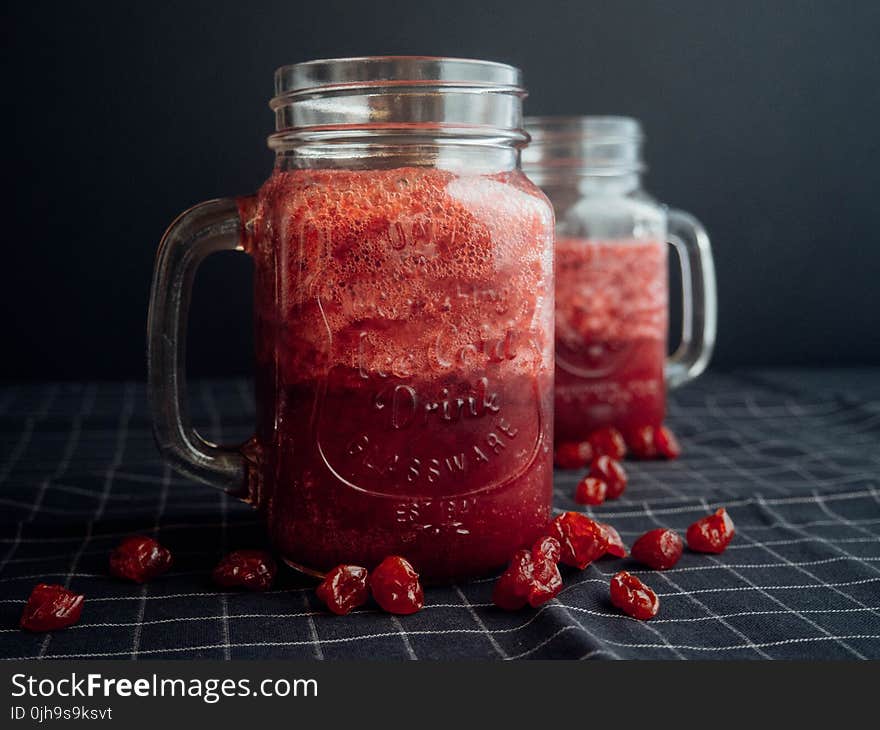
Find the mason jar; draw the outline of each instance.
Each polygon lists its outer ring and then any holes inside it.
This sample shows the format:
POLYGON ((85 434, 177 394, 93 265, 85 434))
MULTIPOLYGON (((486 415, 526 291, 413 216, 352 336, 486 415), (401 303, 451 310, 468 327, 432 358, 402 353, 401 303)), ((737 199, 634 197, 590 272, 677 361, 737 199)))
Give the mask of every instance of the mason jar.
POLYGON ((505 563, 516 549, 536 539, 550 518, 552 483, 553 315, 553 210, 544 195, 520 171, 520 149, 527 143, 520 113, 524 91, 518 69, 485 61, 424 57, 379 57, 314 61, 282 67, 275 73, 275 132, 268 140, 277 157, 273 173, 255 195, 207 202, 188 210, 173 223, 159 246, 149 317, 149 376, 156 437, 164 456, 182 473, 237 494, 263 512, 272 544, 289 564, 319 575, 342 562, 372 567, 389 555, 403 555, 427 580, 450 580, 485 573, 505 563), (237 449, 212 445, 196 433, 184 410, 183 342, 190 286, 196 267, 205 256, 222 248, 243 251, 254 261, 257 423, 254 438, 237 449))
POLYGON ((642 131, 636 119, 620 117, 547 117, 527 119, 526 125, 533 141, 524 153, 523 170, 549 196, 556 212, 556 326, 555 433, 557 442, 582 441, 599 428, 612 426, 628 437, 646 426, 658 427, 665 417, 667 388, 676 388, 701 374, 710 360, 716 333, 716 288, 709 237, 695 217, 656 202, 642 187, 642 131), (681 270, 683 311, 681 340, 671 356, 667 356, 669 283, 667 255, 669 245, 674 247, 681 270))

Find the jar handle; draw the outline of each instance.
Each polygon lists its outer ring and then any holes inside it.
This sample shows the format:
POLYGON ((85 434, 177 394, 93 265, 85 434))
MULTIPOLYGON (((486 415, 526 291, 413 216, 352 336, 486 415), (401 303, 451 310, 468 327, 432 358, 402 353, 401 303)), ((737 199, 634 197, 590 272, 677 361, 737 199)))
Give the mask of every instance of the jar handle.
POLYGON ((223 250, 245 251, 242 245, 242 222, 237 201, 233 199, 218 199, 201 203, 184 212, 170 225, 159 244, 152 283, 147 327, 148 395, 156 443, 162 455, 173 468, 184 475, 233 493, 242 493, 246 488, 247 466, 240 449, 217 446, 201 437, 191 423, 186 403, 185 344, 192 283, 199 264, 210 254, 223 250))
POLYGON ((675 210, 668 210, 668 243, 676 248, 681 271, 682 287, 682 329, 681 340, 676 350, 667 360, 665 371, 666 383, 669 388, 676 388, 694 379, 704 371, 711 357, 715 342, 717 323, 717 296, 714 266, 708 234, 698 220, 686 212, 675 210))

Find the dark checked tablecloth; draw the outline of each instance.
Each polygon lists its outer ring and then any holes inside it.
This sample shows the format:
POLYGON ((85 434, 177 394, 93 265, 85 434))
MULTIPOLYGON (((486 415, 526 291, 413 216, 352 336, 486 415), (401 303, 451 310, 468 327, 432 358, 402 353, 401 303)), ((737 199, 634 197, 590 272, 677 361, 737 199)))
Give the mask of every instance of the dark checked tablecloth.
MULTIPOLYGON (((675 569, 660 573, 642 570, 630 561, 604 559, 583 571, 566 573, 566 588, 542 609, 506 614, 491 607, 491 580, 428 590, 426 609, 413 616, 397 618, 370 609, 342 619, 323 612, 309 582, 286 569, 273 591, 261 595, 217 592, 209 581, 210 568, 226 549, 264 545, 260 525, 251 509, 211 489, 178 477, 160 463, 152 441, 142 384, 62 384, 6 386, 0 396, 0 657, 419 659, 462 658, 707 659, 880 658, 880 370, 713 373, 673 395, 669 420, 683 442, 685 455, 675 463, 629 462, 630 486, 622 499, 593 511, 616 526, 627 543, 659 524, 681 530, 714 507, 725 504, 736 523, 737 537, 720 557, 686 553, 675 569), (25 599, 36 581, 63 583, 88 596, 80 624, 48 635, 28 635, 15 628, 25 599), (106 575, 107 553, 124 535, 151 533, 175 552, 173 572, 146 586, 123 584, 106 575), (661 596, 660 614, 648 624, 621 615, 608 602, 608 578, 622 566, 640 575, 661 596)), ((246 382, 197 382, 191 390, 194 417, 204 432, 222 441, 246 435, 253 420, 254 401, 246 382)), ((556 508, 569 509, 576 473, 556 473, 556 508)))

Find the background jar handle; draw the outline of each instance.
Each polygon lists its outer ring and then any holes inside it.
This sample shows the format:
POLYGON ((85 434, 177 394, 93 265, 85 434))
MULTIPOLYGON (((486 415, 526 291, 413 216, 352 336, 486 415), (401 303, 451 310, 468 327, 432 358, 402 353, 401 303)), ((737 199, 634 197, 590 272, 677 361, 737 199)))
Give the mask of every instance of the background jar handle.
POLYGON ((675 388, 692 380, 704 371, 711 357, 715 342, 717 323, 717 293, 714 266, 708 234, 699 222, 692 215, 678 210, 668 210, 668 242, 676 249, 681 270, 682 290, 682 323, 680 344, 672 355, 667 359, 665 374, 668 387, 675 388))
POLYGON ((237 202, 232 199, 220 199, 201 203, 184 212, 169 226, 159 245, 152 284, 147 327, 148 375, 148 394, 156 442, 161 453, 171 466, 182 474, 226 491, 240 492, 246 488, 247 469, 245 459, 239 449, 221 447, 202 438, 191 424, 186 399, 185 355, 186 333, 192 283, 199 264, 210 254, 223 250, 245 251, 242 245, 242 223, 237 202))

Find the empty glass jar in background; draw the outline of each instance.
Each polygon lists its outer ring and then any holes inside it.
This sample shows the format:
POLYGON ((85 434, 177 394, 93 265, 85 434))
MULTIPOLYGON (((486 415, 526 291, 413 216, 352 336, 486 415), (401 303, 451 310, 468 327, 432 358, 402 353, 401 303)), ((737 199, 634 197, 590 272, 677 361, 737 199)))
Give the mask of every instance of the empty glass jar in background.
POLYGON ((620 117, 527 118, 532 143, 523 153, 523 170, 549 196, 557 214, 555 432, 556 442, 584 440, 594 429, 612 425, 627 434, 642 426, 659 426, 665 417, 666 387, 677 387, 700 375, 710 359, 716 333, 716 288, 709 239, 703 227, 692 216, 656 203, 641 187, 641 129, 637 120, 620 117), (671 357, 667 357, 668 302, 667 243, 675 246, 682 271, 683 315, 681 342, 671 357))
POLYGON ((279 68, 275 77, 276 131, 268 141, 276 153, 275 171, 255 196, 202 203, 181 215, 170 227, 159 247, 149 314, 149 382, 156 437, 165 458, 182 473, 236 493, 262 511, 275 549, 292 565, 317 574, 345 562, 372 568, 388 555, 403 555, 428 579, 456 579, 496 569, 543 531, 550 516, 552 489, 553 215, 546 197, 519 170, 519 150, 528 140, 522 128, 520 71, 504 64, 417 56, 315 61, 279 68), (222 249, 242 250, 254 258, 257 427, 255 437, 241 449, 210 445, 196 433, 185 412, 183 353, 189 292, 195 270, 203 257, 222 249))

